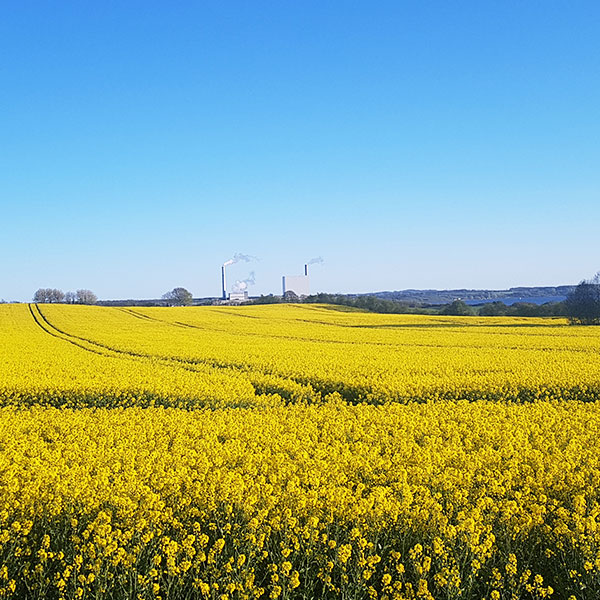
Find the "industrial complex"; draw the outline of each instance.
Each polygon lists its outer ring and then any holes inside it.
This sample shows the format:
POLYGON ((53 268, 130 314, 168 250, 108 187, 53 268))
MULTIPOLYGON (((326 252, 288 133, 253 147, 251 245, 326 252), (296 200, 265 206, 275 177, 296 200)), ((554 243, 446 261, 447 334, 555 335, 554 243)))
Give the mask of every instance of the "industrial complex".
MULTIPOLYGON (((248 285, 254 284, 254 273, 251 273, 249 278, 243 281, 236 281, 229 291, 228 289, 227 278, 227 267, 242 260, 247 261, 254 259, 245 255, 237 254, 232 258, 222 264, 221 271, 222 290, 221 297, 221 301, 229 303, 239 303, 249 300, 248 285)), ((284 275, 282 278, 282 296, 288 296, 292 294, 300 298, 305 297, 310 295, 310 280, 308 268, 310 264, 323 262, 320 257, 304 265, 304 273, 300 275, 284 275)))

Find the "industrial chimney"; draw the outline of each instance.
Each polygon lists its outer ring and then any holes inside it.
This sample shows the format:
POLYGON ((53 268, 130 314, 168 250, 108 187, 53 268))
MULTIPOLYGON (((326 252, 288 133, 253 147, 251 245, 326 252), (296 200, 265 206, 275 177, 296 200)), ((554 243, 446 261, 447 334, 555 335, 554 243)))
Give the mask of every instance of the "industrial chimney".
POLYGON ((308 276, 308 264, 305 264, 304 267, 304 275, 307 276, 308 276))
POLYGON ((226 278, 225 265, 223 265, 222 268, 222 298, 223 300, 227 300, 226 286, 226 278))

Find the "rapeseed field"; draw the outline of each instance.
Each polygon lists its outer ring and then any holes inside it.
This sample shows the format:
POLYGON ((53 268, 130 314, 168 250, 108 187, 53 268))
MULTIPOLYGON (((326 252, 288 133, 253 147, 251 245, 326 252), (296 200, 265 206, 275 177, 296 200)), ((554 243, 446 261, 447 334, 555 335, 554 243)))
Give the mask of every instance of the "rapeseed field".
POLYGON ((320 599, 596 599, 600 597, 600 330, 569 326, 562 319, 490 318, 379 315, 306 305, 148 309, 45 305, 3 305, 0 314, 0 598, 151 600, 320 599))

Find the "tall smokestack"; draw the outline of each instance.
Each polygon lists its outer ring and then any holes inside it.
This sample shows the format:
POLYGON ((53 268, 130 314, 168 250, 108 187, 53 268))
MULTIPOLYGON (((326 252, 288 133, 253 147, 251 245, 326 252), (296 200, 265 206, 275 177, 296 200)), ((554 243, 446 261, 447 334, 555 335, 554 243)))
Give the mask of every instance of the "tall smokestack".
POLYGON ((308 276, 308 264, 306 264, 304 265, 305 269, 304 267, 304 272, 305 276, 308 276))
POLYGON ((225 265, 223 265, 222 268, 222 298, 223 300, 227 300, 226 291, 226 278, 225 265))

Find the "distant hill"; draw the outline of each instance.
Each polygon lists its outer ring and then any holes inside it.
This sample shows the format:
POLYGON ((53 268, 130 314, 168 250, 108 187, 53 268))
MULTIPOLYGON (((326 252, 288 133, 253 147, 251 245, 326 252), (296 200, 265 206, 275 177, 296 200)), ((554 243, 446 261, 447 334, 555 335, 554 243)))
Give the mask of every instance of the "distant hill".
POLYGON ((457 299, 467 302, 472 301, 491 302, 498 300, 507 299, 521 300, 526 302, 528 298, 545 297, 551 298, 558 297, 565 297, 575 289, 576 285, 562 285, 560 286, 525 287, 515 287, 504 290, 476 290, 470 289, 436 290, 432 289, 426 290, 410 289, 395 291, 384 291, 359 295, 369 295, 384 299, 410 303, 431 304, 445 304, 457 299))

